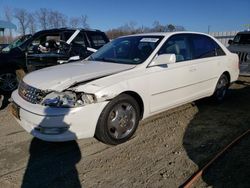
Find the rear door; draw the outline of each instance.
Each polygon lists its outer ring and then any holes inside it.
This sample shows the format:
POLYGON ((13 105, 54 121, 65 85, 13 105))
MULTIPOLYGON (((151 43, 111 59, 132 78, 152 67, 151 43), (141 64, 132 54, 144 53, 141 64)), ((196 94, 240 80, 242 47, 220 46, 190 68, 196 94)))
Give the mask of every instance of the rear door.
POLYGON ((193 61, 192 62, 191 69, 194 73, 195 77, 195 83, 196 87, 194 87, 195 89, 195 97, 199 97, 198 98, 206 96, 212 94, 215 88, 216 83, 217 83, 221 68, 223 62, 221 56, 225 55, 225 54, 221 48, 213 39, 208 36, 199 34, 189 34, 189 38, 191 46, 192 56, 193 61))

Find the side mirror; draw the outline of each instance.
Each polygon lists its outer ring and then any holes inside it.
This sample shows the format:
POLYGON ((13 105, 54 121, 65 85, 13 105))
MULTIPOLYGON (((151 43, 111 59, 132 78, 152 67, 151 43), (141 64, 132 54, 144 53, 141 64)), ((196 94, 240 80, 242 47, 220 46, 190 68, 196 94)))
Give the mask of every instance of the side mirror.
POLYGON ((234 41, 230 39, 228 42, 228 43, 230 46, 233 42, 234 41))
POLYGON ((156 66, 163 65, 172 64, 176 62, 176 55, 174 54, 162 54, 158 56, 152 61, 153 62, 149 65, 152 66, 156 66))

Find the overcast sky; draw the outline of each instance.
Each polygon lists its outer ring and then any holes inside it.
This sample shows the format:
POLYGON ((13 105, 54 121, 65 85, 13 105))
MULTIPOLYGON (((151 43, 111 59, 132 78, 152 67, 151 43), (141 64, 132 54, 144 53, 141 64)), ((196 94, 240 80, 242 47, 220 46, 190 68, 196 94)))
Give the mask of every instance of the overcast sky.
POLYGON ((138 26, 143 25, 148 26, 152 26, 152 23, 156 20, 163 24, 172 24, 184 26, 187 30, 207 32, 209 25, 211 31, 227 31, 242 30, 244 29, 243 24, 250 24, 250 0, 210 0, 205 1, 201 0, 175 0, 171 1, 163 0, 43 0, 39 1, 35 0, 0 0, 0 15, 2 20, 4 18, 3 11, 4 7, 17 8, 24 8, 30 11, 35 11, 41 8, 46 8, 60 11, 69 17, 76 16, 83 14, 88 16, 88 22, 91 28, 97 29, 106 30, 120 26, 133 20, 138 26))

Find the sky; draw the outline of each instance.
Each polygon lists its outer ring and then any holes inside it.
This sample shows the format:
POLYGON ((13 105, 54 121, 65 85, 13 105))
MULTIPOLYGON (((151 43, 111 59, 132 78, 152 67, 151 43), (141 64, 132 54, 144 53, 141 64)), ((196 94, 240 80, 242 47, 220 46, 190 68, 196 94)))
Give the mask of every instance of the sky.
POLYGON ((139 26, 152 26, 153 22, 157 20, 162 24, 171 24, 184 26, 186 30, 204 32, 208 32, 208 26, 210 27, 210 31, 233 31, 244 30, 244 24, 250 24, 250 0, 174 0, 170 1, 166 0, 39 0, 0 0, 0 19, 4 19, 4 8, 9 7, 13 9, 18 8, 22 8, 26 9, 30 12, 38 10, 41 8, 47 8, 61 12, 69 17, 74 17, 82 15, 88 15, 88 23, 91 28, 105 31, 109 29, 118 27, 132 21, 136 23, 139 26))

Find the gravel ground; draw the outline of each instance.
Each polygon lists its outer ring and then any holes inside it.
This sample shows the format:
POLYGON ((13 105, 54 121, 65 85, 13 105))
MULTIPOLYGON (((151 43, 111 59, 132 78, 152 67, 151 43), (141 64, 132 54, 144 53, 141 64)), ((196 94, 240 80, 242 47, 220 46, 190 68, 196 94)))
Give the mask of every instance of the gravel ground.
MULTIPOLYGON (((8 106, 0 111, 0 187, 66 187, 118 187, 122 188, 137 187, 179 187, 197 170, 207 163, 219 151, 239 135, 250 128, 250 78, 242 78, 232 86, 224 103, 219 105, 215 104, 209 99, 205 99, 170 110, 145 120, 140 125, 134 137, 126 143, 116 146, 105 145, 93 138, 63 143, 53 143, 45 142, 35 139, 19 126, 8 112, 8 106)), ((196 184, 195 187, 249 187, 250 183, 250 170, 249 136, 230 150, 208 170, 196 184)))

